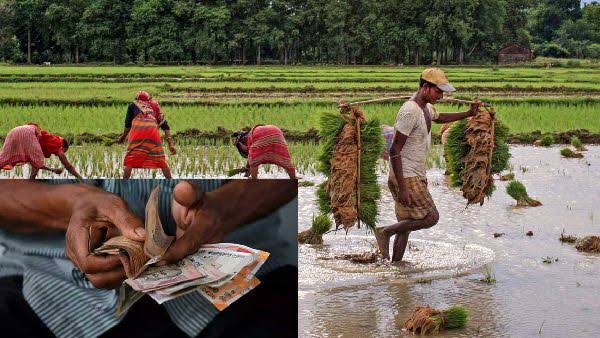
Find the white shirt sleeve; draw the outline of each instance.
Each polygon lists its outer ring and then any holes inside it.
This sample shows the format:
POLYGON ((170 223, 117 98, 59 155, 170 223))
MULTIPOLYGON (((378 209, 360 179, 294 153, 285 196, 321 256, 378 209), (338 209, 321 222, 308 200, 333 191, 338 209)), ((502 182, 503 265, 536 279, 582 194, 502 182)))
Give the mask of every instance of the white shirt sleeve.
POLYGON ((416 121, 417 116, 415 113, 414 109, 410 109, 410 107, 405 103, 400 109, 398 113, 394 127, 395 130, 408 137, 414 129, 416 125, 417 119, 416 121))

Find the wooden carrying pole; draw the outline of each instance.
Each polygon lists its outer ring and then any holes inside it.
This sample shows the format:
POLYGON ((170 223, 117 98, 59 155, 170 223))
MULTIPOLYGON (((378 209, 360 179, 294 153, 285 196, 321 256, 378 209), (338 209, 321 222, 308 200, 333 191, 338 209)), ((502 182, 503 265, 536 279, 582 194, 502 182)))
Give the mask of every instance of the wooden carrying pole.
MULTIPOLYGON (((410 96, 398 96, 394 97, 390 97, 374 99, 369 100, 346 103, 339 105, 339 107, 350 106, 382 102, 407 100, 413 97, 410 96)), ((457 99, 447 98, 446 99, 442 99, 437 102, 440 103, 450 103, 467 104, 471 104, 476 102, 474 101, 457 99)), ((485 102, 481 102, 483 107, 491 106, 491 104, 485 102)))

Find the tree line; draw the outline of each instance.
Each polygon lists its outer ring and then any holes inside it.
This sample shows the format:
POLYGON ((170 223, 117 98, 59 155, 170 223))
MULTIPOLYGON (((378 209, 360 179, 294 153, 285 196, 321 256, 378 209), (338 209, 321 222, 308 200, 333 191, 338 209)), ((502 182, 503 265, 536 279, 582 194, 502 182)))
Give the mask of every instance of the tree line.
POLYGON ((600 4, 595 2, 581 7, 579 0, 364 0, 48 0, 0 0, 0 60, 13 63, 44 63, 113 62, 117 64, 135 63, 282 64, 454 64, 494 62, 499 49, 514 42, 533 49, 536 55, 561 57, 600 58, 600 4))

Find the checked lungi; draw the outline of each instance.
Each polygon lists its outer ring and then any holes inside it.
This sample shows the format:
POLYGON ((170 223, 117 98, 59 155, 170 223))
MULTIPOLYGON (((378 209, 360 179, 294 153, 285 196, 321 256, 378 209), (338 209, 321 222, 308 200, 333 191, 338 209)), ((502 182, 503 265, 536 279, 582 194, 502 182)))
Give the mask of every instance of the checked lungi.
POLYGON ((415 176, 404 178, 405 185, 411 195, 412 203, 407 205, 400 202, 398 197, 400 193, 396 178, 392 170, 390 172, 388 183, 389 187, 395 202, 395 209, 397 220, 414 219, 416 220, 425 218, 429 213, 435 211, 436 207, 432 197, 427 188, 427 179, 415 176))

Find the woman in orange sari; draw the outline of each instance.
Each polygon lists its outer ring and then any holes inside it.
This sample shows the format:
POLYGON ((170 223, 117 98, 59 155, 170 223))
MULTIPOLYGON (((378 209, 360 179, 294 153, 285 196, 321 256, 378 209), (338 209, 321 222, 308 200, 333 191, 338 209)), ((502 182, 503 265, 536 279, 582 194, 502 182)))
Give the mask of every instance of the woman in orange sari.
POLYGON ((241 131, 235 132, 232 136, 232 140, 239 152, 243 157, 248 158, 247 173, 252 179, 256 179, 258 175, 258 167, 262 164, 275 164, 285 169, 291 179, 296 179, 295 169, 292 163, 288 147, 282 132, 277 126, 271 125, 257 125, 249 131, 241 131))
POLYGON ((116 141, 121 144, 129 134, 128 144, 124 160, 124 179, 130 178, 133 168, 160 168, 167 179, 172 178, 169 166, 168 166, 158 129, 159 127, 164 131, 169 147, 171 154, 176 154, 176 150, 173 144, 169 126, 163 115, 157 102, 151 99, 150 95, 146 91, 141 91, 137 93, 135 101, 129 105, 125 123, 125 127, 122 136, 116 141))
POLYGON ((56 155, 67 171, 79 179, 82 179, 75 168, 68 160, 65 153, 69 148, 69 143, 61 137, 50 133, 41 129, 36 123, 31 123, 13 128, 6 136, 0 155, 0 169, 11 170, 16 166, 29 163, 31 167, 30 179, 35 179, 40 169, 50 171, 56 174, 62 174, 63 168, 50 168, 45 165, 44 160, 52 155, 56 155))

